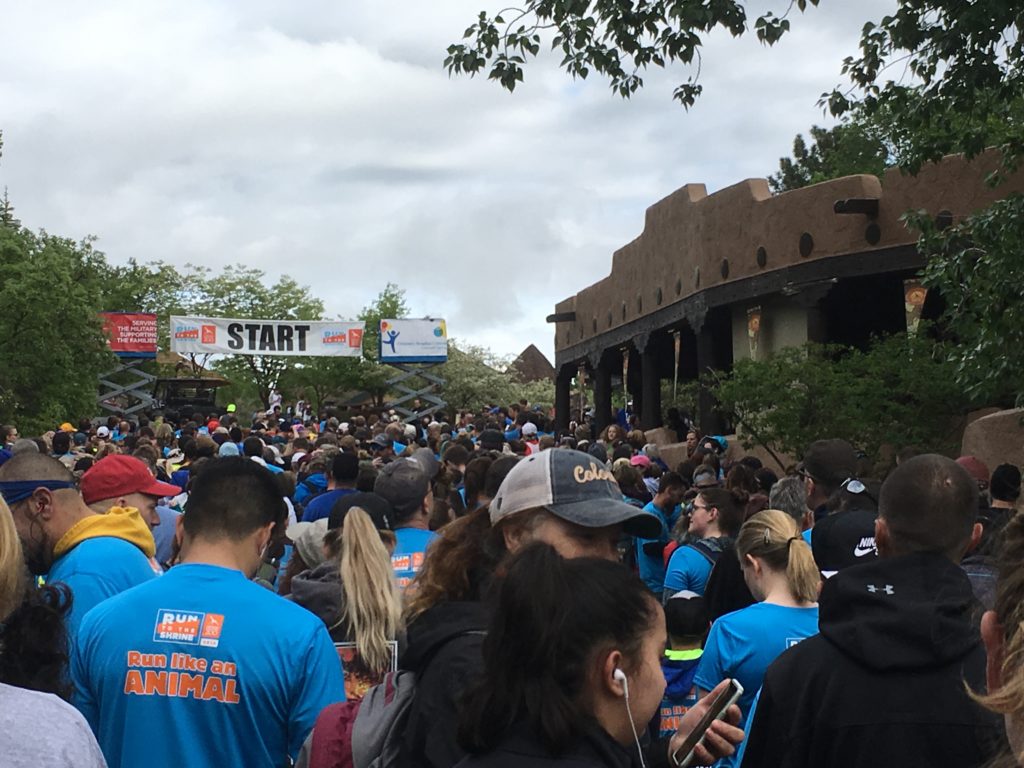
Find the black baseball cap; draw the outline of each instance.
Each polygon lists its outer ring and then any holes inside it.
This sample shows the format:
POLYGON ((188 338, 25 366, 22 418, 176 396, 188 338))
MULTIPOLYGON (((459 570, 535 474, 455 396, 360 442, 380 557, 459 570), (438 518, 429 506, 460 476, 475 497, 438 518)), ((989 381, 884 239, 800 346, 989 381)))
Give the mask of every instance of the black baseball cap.
POLYGON ((374 483, 374 493, 386 500, 399 518, 403 518, 416 510, 422 505, 430 487, 429 479, 417 461, 409 458, 400 458, 384 466, 379 473, 374 483))
POLYGON ((344 495, 334 504, 328 518, 328 530, 342 527, 346 514, 353 508, 357 507, 363 509, 368 515, 378 530, 392 530, 394 513, 389 503, 383 498, 375 493, 367 492, 359 492, 344 495))

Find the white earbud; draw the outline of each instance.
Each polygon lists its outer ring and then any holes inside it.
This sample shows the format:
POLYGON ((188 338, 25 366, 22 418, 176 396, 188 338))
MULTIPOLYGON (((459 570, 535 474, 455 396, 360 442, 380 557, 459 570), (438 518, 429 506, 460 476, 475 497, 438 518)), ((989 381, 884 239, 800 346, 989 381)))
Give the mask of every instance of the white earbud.
POLYGON ((630 710, 628 680, 626 675, 621 669, 617 668, 613 670, 613 680, 623 683, 624 697, 628 716, 638 752, 641 768, 646 768, 642 750, 636 726, 630 710))

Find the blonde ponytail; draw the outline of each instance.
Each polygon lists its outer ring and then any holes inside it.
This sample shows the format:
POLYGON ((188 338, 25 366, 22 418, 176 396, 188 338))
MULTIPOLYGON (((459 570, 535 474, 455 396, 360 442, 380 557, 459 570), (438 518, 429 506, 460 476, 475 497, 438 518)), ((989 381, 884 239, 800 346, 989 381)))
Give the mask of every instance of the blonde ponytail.
POLYGON ((26 586, 25 569, 20 542, 12 515, 4 500, 0 497, 0 622, 4 621, 21 604, 26 586))
POLYGON ((737 553, 742 563, 748 554, 760 558, 767 567, 774 571, 785 572, 789 589, 794 599, 800 602, 811 603, 817 601, 820 584, 820 575, 809 546, 803 539, 794 519, 784 512, 776 510, 765 510, 754 515, 744 523, 736 540, 737 553))
POLYGON ((349 622, 359 654, 369 668, 376 673, 387 671, 390 660, 389 642, 396 639, 399 628, 401 607, 388 552, 377 529, 366 512, 358 507, 353 507, 346 514, 342 529, 340 563, 341 584, 345 597, 345 613, 343 619, 349 622))

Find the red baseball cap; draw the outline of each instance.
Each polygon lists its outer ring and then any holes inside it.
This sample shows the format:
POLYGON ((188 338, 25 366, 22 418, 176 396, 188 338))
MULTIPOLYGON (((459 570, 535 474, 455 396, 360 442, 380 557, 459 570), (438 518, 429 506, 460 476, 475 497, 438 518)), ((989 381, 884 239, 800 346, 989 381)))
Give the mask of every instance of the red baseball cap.
POLYGON ((157 497, 177 496, 182 491, 178 486, 158 481, 151 473, 144 462, 132 456, 115 454, 102 459, 84 473, 80 481, 80 490, 86 504, 136 493, 157 497))

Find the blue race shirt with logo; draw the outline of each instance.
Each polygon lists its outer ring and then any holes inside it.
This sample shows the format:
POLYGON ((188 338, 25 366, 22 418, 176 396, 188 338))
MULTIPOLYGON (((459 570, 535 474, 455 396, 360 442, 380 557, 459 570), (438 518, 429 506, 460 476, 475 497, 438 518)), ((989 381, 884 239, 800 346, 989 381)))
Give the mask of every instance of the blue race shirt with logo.
MULTIPOLYGON (((767 666, 780 654, 800 641, 818 633, 818 607, 799 608, 776 605, 761 602, 725 615, 714 622, 696 673, 695 682, 699 689, 710 691, 725 678, 736 678, 745 689, 738 702, 742 713, 740 728, 745 726, 754 698, 761 686, 767 666)), ((733 765, 732 760, 723 760, 718 765, 733 765)))
POLYGON ((109 598, 144 582, 154 579, 157 575, 145 554, 132 543, 113 536, 105 536, 83 540, 54 563, 46 579, 47 583, 63 582, 70 587, 73 596, 72 609, 65 619, 69 637, 73 643, 83 618, 92 608, 109 598))
POLYGON ((110 768, 220 768, 227 766, 279 768, 295 757, 323 707, 345 699, 341 664, 322 619, 245 578, 240 571, 210 565, 188 564, 173 567, 165 576, 108 600, 85 616, 72 660, 72 675, 76 690, 74 702, 90 723, 110 768))
POLYGON ((428 545, 436 538, 437 534, 428 530, 413 528, 400 528, 395 530, 396 546, 391 558, 392 566, 398 586, 403 589, 410 583, 416 574, 422 567, 428 545))

